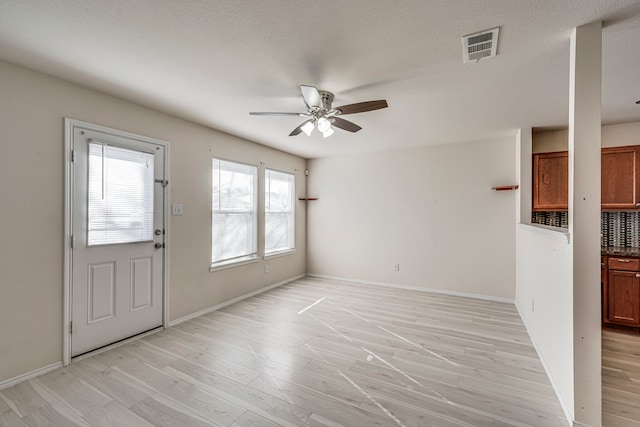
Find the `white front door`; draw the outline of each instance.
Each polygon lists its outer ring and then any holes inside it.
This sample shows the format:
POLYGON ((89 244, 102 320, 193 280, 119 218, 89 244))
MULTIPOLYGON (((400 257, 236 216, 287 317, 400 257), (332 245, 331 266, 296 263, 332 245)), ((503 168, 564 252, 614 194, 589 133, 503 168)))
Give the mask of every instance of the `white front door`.
POLYGON ((71 357, 76 356, 163 325, 164 209, 165 179, 164 174, 165 146, 112 132, 103 132, 75 125, 73 129, 72 150, 72 208, 71 227, 72 231, 71 320, 71 357))

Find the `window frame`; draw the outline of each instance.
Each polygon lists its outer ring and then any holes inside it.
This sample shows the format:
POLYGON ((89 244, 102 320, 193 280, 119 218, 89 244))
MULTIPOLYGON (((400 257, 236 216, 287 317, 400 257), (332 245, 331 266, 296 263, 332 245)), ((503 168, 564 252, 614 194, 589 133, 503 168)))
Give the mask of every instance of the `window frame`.
POLYGON ((264 169, 264 222, 264 242, 263 249, 264 253, 263 258, 265 260, 292 254, 296 252, 296 229, 295 204, 296 178, 295 173, 266 167, 264 169), (291 247, 283 249, 267 252, 267 221, 268 207, 268 202, 267 198, 270 180, 267 178, 268 172, 274 172, 291 176, 291 196, 290 204, 291 208, 290 212, 285 212, 290 215, 290 222, 291 226, 290 230, 291 236, 291 247))
POLYGON ((259 169, 257 165, 213 156, 211 159, 211 170, 212 174, 210 183, 211 187, 211 247, 210 259, 211 263, 210 268, 211 272, 219 270, 256 262, 259 260, 258 247, 259 224, 258 220, 259 210, 259 169), (214 220, 216 211, 214 204, 214 192, 213 183, 215 170, 214 161, 224 162, 252 168, 255 172, 253 182, 253 209, 248 213, 253 213, 253 247, 254 251, 249 254, 241 255, 214 261, 214 247, 215 243, 214 230, 214 220))

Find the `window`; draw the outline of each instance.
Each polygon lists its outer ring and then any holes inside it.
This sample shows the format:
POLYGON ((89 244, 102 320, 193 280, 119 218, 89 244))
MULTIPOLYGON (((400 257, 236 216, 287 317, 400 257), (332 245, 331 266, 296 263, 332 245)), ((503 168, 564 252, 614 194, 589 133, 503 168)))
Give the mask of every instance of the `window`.
POLYGON ((265 255, 294 249, 294 212, 293 208, 294 192, 294 175, 287 173, 266 169, 265 172, 265 255))
POLYGON ((146 241, 153 241, 154 187, 154 154, 92 142, 89 142, 88 180, 88 213, 87 242, 88 246, 146 241))
POLYGON ((257 167, 213 158, 212 199, 212 261, 213 265, 243 261, 257 257, 257 167))

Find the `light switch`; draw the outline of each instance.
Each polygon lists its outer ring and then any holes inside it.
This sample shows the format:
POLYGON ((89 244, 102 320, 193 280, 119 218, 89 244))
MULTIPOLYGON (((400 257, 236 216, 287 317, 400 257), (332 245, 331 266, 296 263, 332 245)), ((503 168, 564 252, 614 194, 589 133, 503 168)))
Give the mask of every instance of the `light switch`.
POLYGON ((180 216, 183 215, 183 205, 181 204, 172 204, 172 215, 176 216, 180 216))

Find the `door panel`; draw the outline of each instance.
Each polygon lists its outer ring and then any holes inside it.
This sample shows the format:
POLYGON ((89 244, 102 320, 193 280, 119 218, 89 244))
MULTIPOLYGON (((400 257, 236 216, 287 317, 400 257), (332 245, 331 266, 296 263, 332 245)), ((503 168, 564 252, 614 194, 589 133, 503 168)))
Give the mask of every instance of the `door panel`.
POLYGON ((152 259, 148 256, 147 258, 135 259, 131 260, 131 311, 143 309, 152 306, 153 279, 152 274, 153 270, 152 265, 152 259))
POLYGON ((541 153, 533 155, 533 210, 566 210, 568 207, 568 152, 554 152, 552 153, 541 153))
POLYGON ((640 326, 640 281, 635 272, 615 271, 610 271, 608 279, 607 312, 607 318, 608 322, 613 323, 623 324, 631 326, 640 326))
POLYGON ((107 263, 89 265, 89 274, 87 287, 88 291, 87 301, 88 307, 88 314, 87 323, 89 324, 108 319, 115 316, 115 262, 107 263))
POLYGON ((72 147, 73 151, 72 232, 73 236, 71 294, 73 331, 71 337, 71 355, 76 356, 162 325, 163 308, 164 216, 164 146, 115 134, 74 127, 72 147))
POLYGON ((602 209, 637 209, 640 201, 640 171, 636 170, 639 161, 638 157, 640 150, 637 146, 603 148, 601 160, 601 205, 602 209))

